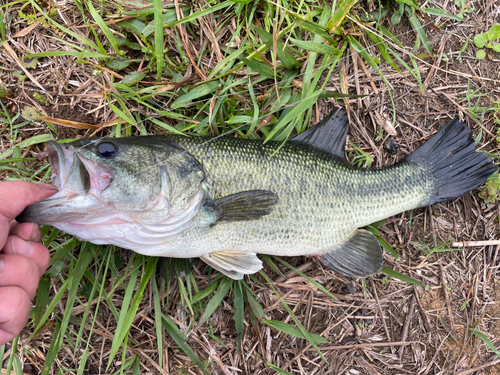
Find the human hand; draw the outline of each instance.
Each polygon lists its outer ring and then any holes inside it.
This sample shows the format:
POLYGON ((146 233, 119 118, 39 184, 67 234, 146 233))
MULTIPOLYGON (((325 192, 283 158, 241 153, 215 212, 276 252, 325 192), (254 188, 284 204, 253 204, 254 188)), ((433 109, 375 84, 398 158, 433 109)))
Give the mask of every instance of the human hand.
POLYGON ((48 267, 50 256, 48 249, 40 243, 42 236, 38 224, 28 223, 17 224, 12 222, 27 206, 49 197, 58 191, 51 185, 42 185, 21 181, 0 182, 0 346, 15 338, 22 330, 28 319, 31 305, 30 300, 35 296, 40 277, 48 267))

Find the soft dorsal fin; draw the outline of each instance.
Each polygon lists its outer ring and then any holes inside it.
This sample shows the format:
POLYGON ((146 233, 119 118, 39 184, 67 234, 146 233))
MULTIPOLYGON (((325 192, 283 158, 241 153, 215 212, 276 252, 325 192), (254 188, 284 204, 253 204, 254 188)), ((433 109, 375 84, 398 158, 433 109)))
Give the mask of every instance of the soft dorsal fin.
POLYGON ((321 121, 306 131, 289 140, 292 142, 302 142, 315 147, 332 154, 346 161, 345 154, 345 145, 349 124, 347 115, 344 109, 338 107, 331 112, 321 121))

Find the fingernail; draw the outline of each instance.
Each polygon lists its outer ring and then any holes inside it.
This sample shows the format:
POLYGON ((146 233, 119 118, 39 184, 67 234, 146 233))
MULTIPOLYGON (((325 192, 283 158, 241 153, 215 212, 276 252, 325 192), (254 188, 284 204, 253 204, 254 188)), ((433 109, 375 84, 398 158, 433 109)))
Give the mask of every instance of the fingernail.
POLYGON ((4 264, 5 265, 3 260, 0 260, 0 271, 4 268, 4 264))
POLYGON ((20 255, 27 257, 29 257, 33 254, 34 250, 33 246, 31 245, 29 241, 25 241, 18 237, 14 237, 11 242, 12 248, 14 253, 20 255))
POLYGON ((35 224, 33 224, 32 231, 30 236, 30 240, 32 241, 39 242, 41 241, 41 231, 39 225, 35 224))

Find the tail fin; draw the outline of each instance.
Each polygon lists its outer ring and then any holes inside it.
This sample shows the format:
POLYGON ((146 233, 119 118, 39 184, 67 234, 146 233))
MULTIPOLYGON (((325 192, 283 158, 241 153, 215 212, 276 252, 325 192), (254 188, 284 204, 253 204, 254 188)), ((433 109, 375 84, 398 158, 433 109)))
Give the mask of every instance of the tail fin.
POLYGON ((404 161, 409 161, 420 165, 428 171, 434 178, 434 190, 427 205, 454 199, 465 193, 478 187, 486 181, 488 177, 498 170, 488 155, 480 152, 476 152, 470 129, 462 122, 455 118, 419 148, 407 157, 404 161))

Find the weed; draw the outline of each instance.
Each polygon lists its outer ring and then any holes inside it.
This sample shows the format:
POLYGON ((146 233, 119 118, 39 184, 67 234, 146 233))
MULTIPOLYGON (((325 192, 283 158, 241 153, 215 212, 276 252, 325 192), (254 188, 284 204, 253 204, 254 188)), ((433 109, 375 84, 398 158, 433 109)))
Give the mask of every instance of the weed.
POLYGON ((500 173, 496 173, 489 178, 481 189, 480 193, 478 194, 480 198, 484 200, 485 203, 500 201, 500 173))
POLYGON ((481 48, 487 48, 494 50, 492 51, 500 52, 500 43, 494 43, 495 40, 500 38, 500 24, 497 23, 490 28, 486 33, 480 34, 476 34, 474 38, 474 42, 475 46, 480 49, 476 53, 476 58, 480 60, 486 58, 486 51, 481 48))

